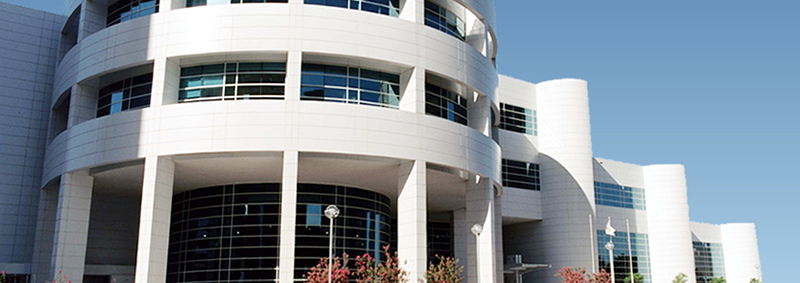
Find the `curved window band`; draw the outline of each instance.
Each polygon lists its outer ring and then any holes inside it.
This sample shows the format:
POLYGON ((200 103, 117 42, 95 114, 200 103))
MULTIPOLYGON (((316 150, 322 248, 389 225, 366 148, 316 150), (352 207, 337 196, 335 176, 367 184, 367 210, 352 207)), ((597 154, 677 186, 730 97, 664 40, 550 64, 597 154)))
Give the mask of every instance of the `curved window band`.
POLYGON ((312 64, 303 64, 302 68, 301 91, 301 100, 309 100, 328 101, 393 108, 399 108, 400 93, 399 75, 352 67, 312 64))
POLYGON ((186 7, 191 7, 213 5, 235 4, 246 3, 288 3, 288 0, 186 0, 186 7))
POLYGON ((110 4, 107 10, 107 22, 106 27, 137 18, 157 13, 159 8, 159 0, 121 0, 111 5, 110 4))
POLYGON ((324 0, 305 0, 304 4, 320 5, 344 8, 348 8, 352 10, 359 10, 374 13, 392 16, 393 17, 399 17, 400 11, 400 0, 324 0))
POLYGON ((225 100, 284 99, 284 94, 286 71, 286 64, 282 62, 278 63, 268 62, 240 62, 238 63, 227 63, 206 65, 182 68, 179 89, 179 102, 216 101, 225 100))
POLYGON ((466 99, 459 95, 459 94, 444 88, 428 83, 426 86, 426 114, 436 116, 465 125, 468 125, 467 114, 467 103, 466 99))
POLYGON ((96 117, 100 117, 124 111, 142 108, 149 107, 152 87, 152 73, 150 73, 119 81, 106 86, 100 89, 98 96, 98 100, 96 117))

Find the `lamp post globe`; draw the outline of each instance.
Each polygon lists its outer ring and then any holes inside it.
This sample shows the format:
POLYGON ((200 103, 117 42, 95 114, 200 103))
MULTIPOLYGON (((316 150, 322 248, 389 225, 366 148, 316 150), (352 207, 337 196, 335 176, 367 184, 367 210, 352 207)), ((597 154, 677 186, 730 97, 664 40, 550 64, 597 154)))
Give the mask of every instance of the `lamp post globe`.
POLYGON ((329 245, 328 270, 328 283, 332 283, 332 265, 333 247, 334 227, 333 223, 335 218, 339 215, 340 211, 336 205, 331 204, 325 209, 324 213, 326 217, 330 219, 329 240, 329 245))
POLYGON ((327 218, 332 219, 333 219, 339 216, 340 211, 336 205, 330 205, 325 209, 324 213, 327 218))
POLYGON ((471 229, 472 234, 476 236, 479 236, 483 231, 483 227, 479 224, 474 224, 471 229))

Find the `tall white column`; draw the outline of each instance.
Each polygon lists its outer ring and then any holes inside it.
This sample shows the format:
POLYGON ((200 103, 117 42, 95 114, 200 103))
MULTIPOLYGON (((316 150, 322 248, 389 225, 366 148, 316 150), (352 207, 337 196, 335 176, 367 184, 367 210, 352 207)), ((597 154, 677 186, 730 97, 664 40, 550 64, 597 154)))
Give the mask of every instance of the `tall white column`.
POLYGON ((283 174, 281 189, 281 219, 280 238, 279 283, 291 283, 294 279, 295 236, 297 199, 298 161, 298 151, 284 151, 283 174))
POLYGON ((418 113, 425 113, 425 69, 418 66, 406 71, 401 74, 401 92, 402 94, 400 104, 399 106, 401 110, 418 113))
POLYGON ((470 263, 469 258, 470 253, 474 256, 474 241, 474 237, 470 232, 470 227, 467 222, 466 209, 461 209, 453 211, 453 231, 454 257, 459 260, 459 266, 464 267, 464 276, 468 276, 471 271, 469 267, 470 263), (470 241, 473 245, 472 248, 470 246, 470 241), (473 250, 471 253, 470 251, 471 248, 473 250))
POLYGON ((97 100, 99 89, 97 80, 90 80, 85 82, 76 84, 72 88, 70 98, 67 128, 70 128, 85 121, 93 119, 96 117, 97 104, 97 100))
POLYGON ((178 59, 160 58, 156 58, 154 61, 151 100, 151 107, 173 104, 178 102, 178 93, 180 77, 180 65, 178 59))
POLYGON ((301 86, 302 70, 302 54, 299 50, 288 51, 286 66, 287 70, 286 76, 285 97, 286 101, 299 101, 300 99, 301 86))
POLYGON ((135 274, 135 283, 162 283, 166 281, 168 245, 175 167, 171 157, 146 156, 145 163, 139 229, 135 274))
POLYGON ((404 270, 409 272, 409 282, 424 282, 424 275, 427 265, 427 212, 426 161, 417 160, 400 165, 398 184, 399 193, 397 205, 398 203, 398 256, 404 270))
POLYGON ((469 242, 470 254, 469 258, 471 269, 478 271, 476 272, 470 271, 468 275, 468 282, 473 283, 493 283, 498 282, 497 274, 496 253, 496 229, 497 214, 495 208, 495 190, 491 179, 472 175, 467 184, 466 201, 466 210, 467 226, 471 228, 476 224, 482 225, 482 231, 476 242, 474 235, 470 235, 472 240, 469 242))
POLYGON ((721 236, 726 278, 729 283, 749 283, 752 278, 762 280, 762 275, 760 257, 758 247, 755 224, 750 223, 721 224, 721 236))
POLYGON ((91 204, 93 177, 84 172, 62 174, 61 179, 56 218, 50 274, 52 279, 59 271, 70 280, 76 283, 82 283, 84 273, 91 204))

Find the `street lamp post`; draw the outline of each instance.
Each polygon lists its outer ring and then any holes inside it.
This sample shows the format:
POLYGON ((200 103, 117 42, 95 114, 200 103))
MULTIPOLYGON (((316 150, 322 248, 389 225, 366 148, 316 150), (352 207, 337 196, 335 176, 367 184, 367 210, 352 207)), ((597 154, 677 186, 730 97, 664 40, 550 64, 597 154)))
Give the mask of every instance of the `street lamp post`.
POLYGON ((614 261, 614 247, 615 247, 614 243, 610 240, 605 246, 605 247, 609 252, 610 265, 611 273, 611 283, 616 282, 615 280, 614 261))
POLYGON ((329 239, 330 237, 329 243, 329 247, 328 270, 328 283, 332 283, 332 266, 333 246, 334 228, 333 223, 334 225, 334 219, 339 215, 340 211, 337 206, 333 205, 329 205, 324 212, 325 216, 330 219, 329 239))
POLYGON ((483 227, 479 224, 474 224, 471 229, 471 233, 476 236, 476 272, 477 278, 476 283, 481 281, 480 276, 480 240, 479 236, 483 231, 483 227))

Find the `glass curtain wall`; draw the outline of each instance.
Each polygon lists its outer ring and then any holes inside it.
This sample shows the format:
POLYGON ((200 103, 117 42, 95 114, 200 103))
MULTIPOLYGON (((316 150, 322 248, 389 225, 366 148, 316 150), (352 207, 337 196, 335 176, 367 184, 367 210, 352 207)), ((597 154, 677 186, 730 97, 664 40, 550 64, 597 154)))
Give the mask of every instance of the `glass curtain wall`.
POLYGON ((262 282, 275 281, 277 277, 281 201, 280 184, 241 184, 212 187, 192 190, 174 196, 173 201, 168 262, 168 271, 167 282, 262 282))
POLYGON ((107 13, 107 21, 106 26, 108 27, 119 23, 153 14, 158 12, 159 0, 120 0, 108 6, 107 13))
POLYGON ((500 130, 501 129, 531 135, 538 136, 538 128, 537 124, 536 111, 521 107, 503 103, 500 104, 501 112, 500 130))
POLYGON ((468 125, 467 114, 467 100, 457 93, 441 87, 428 83, 426 86, 426 114, 436 116, 465 125, 468 125))
POLYGON ((537 191, 541 191, 539 166, 538 164, 512 160, 506 159, 502 159, 502 168, 503 186, 537 191))
POLYGON ((327 0, 305 0, 304 3, 309 4, 329 6, 335 7, 346 8, 380 14, 387 15, 395 17, 399 17, 400 11, 400 0, 327 0))
POLYGON ((594 184, 596 204, 601 205, 625 208, 642 210, 646 210, 645 193, 643 189, 617 185, 613 184, 599 182, 595 182, 594 184))
POLYGON ((463 19, 445 8, 433 2, 427 1, 425 3, 425 24, 430 27, 437 29, 452 36, 457 38, 463 42, 466 38, 466 25, 463 19))
MULTIPOLYGON (((624 279, 630 275, 630 262, 633 261, 633 272, 642 274, 644 277, 644 283, 652 283, 650 270, 649 243, 647 234, 643 234, 631 233, 631 245, 632 255, 628 249, 628 238, 627 233, 621 231, 617 231, 617 236, 613 237, 613 242, 615 246, 613 250, 614 260, 614 268, 616 276, 616 283, 624 283, 624 279)), ((610 266, 609 251, 604 247, 612 237, 606 235, 604 230, 597 230, 597 243, 599 268, 610 272, 610 266)))
POLYGON ((725 276, 725 271, 722 245, 718 243, 694 242, 693 243, 696 271, 697 283, 710 283, 713 278, 725 276))
POLYGON ((288 0, 186 0, 186 7, 190 7, 212 5, 234 4, 247 3, 288 3, 288 0))

